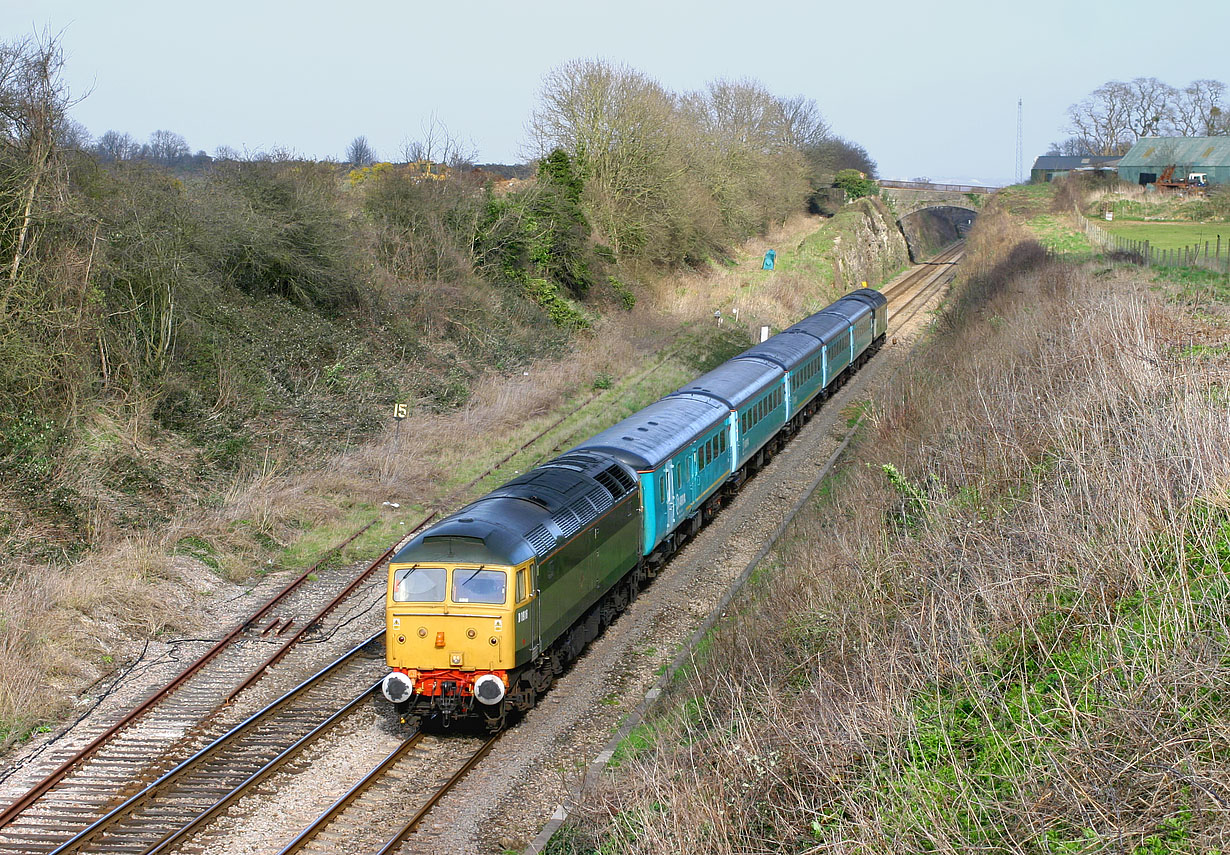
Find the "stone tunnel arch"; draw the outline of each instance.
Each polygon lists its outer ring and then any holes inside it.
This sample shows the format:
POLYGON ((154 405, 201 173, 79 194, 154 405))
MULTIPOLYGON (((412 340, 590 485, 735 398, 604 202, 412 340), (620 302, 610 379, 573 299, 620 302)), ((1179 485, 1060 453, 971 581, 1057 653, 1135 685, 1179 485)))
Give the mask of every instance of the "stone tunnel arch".
POLYGON ((940 249, 956 240, 964 238, 979 212, 972 208, 956 205, 945 205, 941 204, 918 208, 904 215, 897 221, 906 241, 911 260, 916 263, 929 257, 940 249))

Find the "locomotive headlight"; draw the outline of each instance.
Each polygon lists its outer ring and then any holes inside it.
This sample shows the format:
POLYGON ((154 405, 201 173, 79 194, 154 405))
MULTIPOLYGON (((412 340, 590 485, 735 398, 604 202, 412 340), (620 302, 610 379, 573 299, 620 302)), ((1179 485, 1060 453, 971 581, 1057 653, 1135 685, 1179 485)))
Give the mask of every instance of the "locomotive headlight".
POLYGON ((460 667, 463 663, 463 654, 459 652, 450 653, 450 665, 460 667))
POLYGON ((492 705, 499 703, 504 697, 506 688, 504 683, 498 675, 488 673, 481 676, 474 682, 474 696, 481 704, 492 705))
POLYGON ((392 703, 401 703, 407 701, 413 693, 414 681, 407 676, 399 672, 391 672, 381 681, 381 690, 385 697, 392 703))
POLYGON ((418 634, 420 638, 425 638, 428 633, 427 627, 420 627, 418 630, 418 634))
POLYGON ((476 637, 476 630, 472 628, 469 628, 466 633, 468 638, 473 639, 476 637))

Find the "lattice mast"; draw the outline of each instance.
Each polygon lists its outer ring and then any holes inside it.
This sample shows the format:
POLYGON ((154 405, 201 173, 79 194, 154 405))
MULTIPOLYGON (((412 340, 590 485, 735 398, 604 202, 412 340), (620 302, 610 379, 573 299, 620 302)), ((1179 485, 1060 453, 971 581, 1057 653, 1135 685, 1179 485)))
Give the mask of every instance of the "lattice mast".
POLYGON ((1017 124, 1016 131, 1016 151, 1015 174, 1015 183, 1019 184, 1023 182, 1023 103, 1021 98, 1018 98, 1017 124))

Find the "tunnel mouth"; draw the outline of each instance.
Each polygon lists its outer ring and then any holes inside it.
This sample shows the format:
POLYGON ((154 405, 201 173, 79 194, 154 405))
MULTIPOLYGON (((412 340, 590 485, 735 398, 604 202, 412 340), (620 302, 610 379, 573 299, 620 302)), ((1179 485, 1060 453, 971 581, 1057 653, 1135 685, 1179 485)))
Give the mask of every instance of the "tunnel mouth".
POLYGON ((966 236, 979 213, 974 209, 956 205, 936 205, 918 209, 899 218, 897 222, 906 242, 911 262, 918 263, 931 257, 942 248, 966 236))

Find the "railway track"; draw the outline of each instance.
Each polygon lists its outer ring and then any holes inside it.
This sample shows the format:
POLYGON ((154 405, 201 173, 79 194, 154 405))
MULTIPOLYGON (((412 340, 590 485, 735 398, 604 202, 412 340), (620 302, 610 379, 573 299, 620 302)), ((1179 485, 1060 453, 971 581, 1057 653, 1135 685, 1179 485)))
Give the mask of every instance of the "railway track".
POLYGON ((396 851, 404 840, 417 831, 422 821, 436 804, 485 756, 499 738, 500 734, 487 738, 426 736, 420 731, 410 736, 279 851, 278 855, 306 852, 327 855, 340 851, 365 851, 383 855, 396 851), (419 805, 399 827, 387 825, 389 803, 402 805, 398 815, 405 815, 413 804, 419 805), (390 837, 389 827, 396 828, 390 837))
MULTIPOLYGON (((289 762, 321 736, 361 708, 375 694, 384 671, 382 631, 357 646, 285 694, 154 779, 136 787, 128 797, 82 828, 82 812, 64 800, 40 802, 38 810, 23 813, 20 821, 0 830, 0 852, 28 855, 67 855, 71 853, 150 853, 166 851, 187 834, 289 762)), ((104 791, 112 792, 110 778, 99 782, 104 791)))
MULTIPOLYGON (((203 725, 263 677, 349 597, 384 586, 373 576, 400 544, 401 540, 355 576, 352 571, 334 572, 326 584, 316 584, 326 572, 320 564, 304 572, 168 684, 68 758, 0 815, 0 852, 163 851, 168 839, 148 851, 137 844, 117 844, 122 811, 136 811, 134 799, 161 804, 152 794, 154 784, 165 787, 185 773, 209 728, 203 725), (99 841, 112 841, 101 849, 88 848, 99 841)), ((606 395, 615 396, 649 376, 674 356, 674 348, 658 362, 609 389, 596 392, 440 502, 446 506, 512 462, 606 395)), ((940 287, 961 249, 958 244, 886 291, 897 315, 921 296, 940 287)), ((547 451, 534 453, 535 463, 566 446, 584 425, 573 424, 547 451)), ((427 513, 404 537, 410 536, 440 516, 438 510, 427 513)), ((332 555, 367 530, 370 524, 330 551, 332 555)), ((389 767, 399 769, 405 764, 400 758, 389 767)))
MULTIPOLYGON (((152 778, 175 765, 199 746, 206 724, 242 692, 260 680, 380 568, 392 552, 391 548, 356 576, 351 568, 327 570, 320 565, 303 573, 168 683, 58 764, 55 768, 0 814, 0 840, 40 825, 40 817, 49 811, 76 815, 83 826, 100 816, 152 778)), ((363 532, 363 528, 334 549, 340 549, 363 532)))
MULTIPOLYGON (((398 542, 356 574, 351 568, 327 568, 327 561, 369 529, 371 522, 326 552, 325 558, 293 579, 255 612, 218 641, 179 674, 78 749, 52 755, 58 764, 0 813, 0 853, 8 852, 3 842, 8 831, 14 839, 26 833, 38 834, 43 813, 73 814, 84 827, 199 747, 202 723, 210 719, 263 678, 295 648, 318 631, 326 618, 353 597, 373 596, 376 588, 383 589, 383 577, 375 575, 399 545, 440 516, 441 510, 431 510, 403 534, 398 542)), ((594 392, 570 412, 557 419, 438 503, 446 508, 462 500, 468 491, 512 462, 590 406, 644 380, 677 354, 678 341, 659 361, 608 389, 594 392)), ((535 459, 544 459, 575 433, 571 432, 535 459)))
POLYGON ((896 314, 918 301, 924 302, 938 288, 950 281, 955 272, 956 265, 964 255, 964 241, 958 241, 943 250, 929 261, 921 263, 907 274, 883 290, 884 295, 888 298, 890 313, 896 314))

